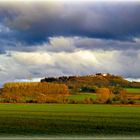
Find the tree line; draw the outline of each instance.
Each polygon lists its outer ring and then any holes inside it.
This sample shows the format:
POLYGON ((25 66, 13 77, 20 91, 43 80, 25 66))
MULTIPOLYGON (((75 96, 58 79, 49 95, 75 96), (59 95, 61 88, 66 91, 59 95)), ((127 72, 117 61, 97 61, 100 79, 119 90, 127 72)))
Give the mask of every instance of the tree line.
POLYGON ((1 91, 2 92, 1 97, 2 101, 5 102, 36 102, 40 103, 55 102, 61 102, 65 97, 69 95, 69 91, 66 85, 64 84, 56 84, 52 83, 30 82, 20 82, 18 83, 8 83, 4 84, 4 85, 1 91))

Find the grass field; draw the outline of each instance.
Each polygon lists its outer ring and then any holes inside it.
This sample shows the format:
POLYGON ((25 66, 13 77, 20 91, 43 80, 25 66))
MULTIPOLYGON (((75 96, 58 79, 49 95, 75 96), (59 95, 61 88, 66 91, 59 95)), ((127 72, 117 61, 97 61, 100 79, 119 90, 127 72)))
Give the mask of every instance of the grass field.
POLYGON ((82 101, 87 98, 91 98, 95 100, 97 96, 95 93, 77 93, 79 94, 72 95, 68 97, 69 101, 71 99, 77 101, 82 101))
POLYGON ((139 93, 140 95, 140 88, 124 88, 126 89, 128 93, 139 93))
POLYGON ((6 136, 10 135, 15 136, 17 135, 22 136, 140 136, 140 108, 132 106, 133 107, 124 107, 108 105, 92 105, 82 104, 84 105, 78 104, 74 105, 70 104, 0 104, 0 136, 6 136))

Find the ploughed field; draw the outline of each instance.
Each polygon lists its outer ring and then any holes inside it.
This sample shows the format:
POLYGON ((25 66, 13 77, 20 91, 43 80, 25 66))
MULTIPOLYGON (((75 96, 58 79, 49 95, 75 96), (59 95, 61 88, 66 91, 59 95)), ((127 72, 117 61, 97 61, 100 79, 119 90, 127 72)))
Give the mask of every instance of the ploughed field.
POLYGON ((140 136, 140 107, 136 106, 122 106, 106 105, 84 104, 0 104, 0 136, 39 136, 104 136, 140 136))

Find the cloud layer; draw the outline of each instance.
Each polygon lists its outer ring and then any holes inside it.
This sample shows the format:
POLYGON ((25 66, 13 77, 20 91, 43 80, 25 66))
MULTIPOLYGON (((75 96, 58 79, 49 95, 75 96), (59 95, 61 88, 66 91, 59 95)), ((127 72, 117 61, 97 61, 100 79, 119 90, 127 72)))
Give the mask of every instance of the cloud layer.
POLYGON ((140 2, 98 2, 77 3, 59 2, 15 2, 4 2, 0 4, 0 76, 1 80, 0 83, 21 79, 26 79, 31 76, 31 77, 35 78, 47 76, 70 75, 81 75, 90 74, 98 72, 107 72, 124 76, 130 78, 140 78, 140 71, 139 73, 140 66, 139 61, 140 63, 140 2))
POLYGON ((79 4, 81 3, 74 4, 58 2, 49 2, 19 3, 12 3, 4 3, 0 5, 0 16, 2 24, 4 24, 9 31, 13 32, 13 37, 17 38, 22 41, 28 43, 37 43, 43 41, 48 37, 53 36, 85 36, 89 37, 109 39, 128 40, 133 40, 133 38, 140 36, 140 2, 131 3, 133 2, 124 3, 116 2, 117 3, 103 2, 98 2, 79 4))

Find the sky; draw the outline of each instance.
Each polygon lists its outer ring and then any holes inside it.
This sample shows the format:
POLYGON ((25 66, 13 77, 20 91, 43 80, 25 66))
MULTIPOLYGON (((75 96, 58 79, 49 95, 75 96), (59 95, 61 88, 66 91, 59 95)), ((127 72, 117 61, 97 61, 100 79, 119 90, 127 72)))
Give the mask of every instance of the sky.
POLYGON ((0 2, 0 85, 6 82, 29 79, 37 79, 49 76, 76 75, 85 75, 94 74, 99 72, 120 75, 126 78, 133 79, 140 79, 140 1, 122 1, 124 2, 116 1, 91 1, 83 2, 78 1, 74 2, 58 1, 52 0, 54 1, 21 1, 9 2, 11 1, 0 2))

